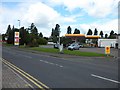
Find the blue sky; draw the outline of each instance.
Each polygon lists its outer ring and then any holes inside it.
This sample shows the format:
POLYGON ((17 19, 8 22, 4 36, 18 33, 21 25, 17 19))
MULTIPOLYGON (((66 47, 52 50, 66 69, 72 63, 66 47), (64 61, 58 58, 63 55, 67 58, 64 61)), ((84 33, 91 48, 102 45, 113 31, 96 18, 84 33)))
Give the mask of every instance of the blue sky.
POLYGON ((1 26, 0 29, 0 33, 5 33, 8 25, 9 24, 12 26, 18 27, 18 18, 21 22, 21 28, 23 25, 26 29, 31 23, 35 23, 36 27, 37 27, 39 32, 42 32, 44 36, 50 36, 52 28, 55 28, 55 24, 59 23, 61 30, 61 36, 63 36, 67 31, 67 27, 70 26, 71 26, 73 33, 75 28, 78 28, 82 34, 86 34, 89 28, 94 32, 94 29, 97 28, 99 32, 98 33, 102 30, 104 33, 108 33, 108 35, 110 31, 113 30, 117 33, 118 31, 118 1, 120 0, 34 0, 34 2, 31 0, 3 0, 2 3, 2 7, 0 7, 0 14, 1 12, 0 18, 0 22, 1 26))

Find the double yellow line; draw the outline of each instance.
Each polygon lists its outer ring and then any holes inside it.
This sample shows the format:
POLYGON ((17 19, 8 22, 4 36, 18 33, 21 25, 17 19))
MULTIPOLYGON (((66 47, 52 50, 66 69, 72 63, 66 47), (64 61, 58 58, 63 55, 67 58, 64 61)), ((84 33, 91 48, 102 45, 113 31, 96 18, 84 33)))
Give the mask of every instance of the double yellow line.
POLYGON ((21 69, 11 63, 4 59, 2 59, 2 62, 9 66, 9 67, 23 76, 30 81, 35 85, 42 90, 50 90, 50 88, 41 82, 39 81, 35 78, 21 69))

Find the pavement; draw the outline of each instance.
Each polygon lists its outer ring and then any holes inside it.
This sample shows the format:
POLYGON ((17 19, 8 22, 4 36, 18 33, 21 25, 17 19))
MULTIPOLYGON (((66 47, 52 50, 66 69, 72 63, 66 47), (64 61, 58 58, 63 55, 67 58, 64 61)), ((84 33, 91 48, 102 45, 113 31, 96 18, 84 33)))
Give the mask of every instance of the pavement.
POLYGON ((32 76, 46 85, 51 88, 117 88, 119 83, 120 83, 118 79, 118 60, 117 60, 114 58, 101 58, 93 57, 95 58, 89 57, 81 57, 69 55, 59 54, 50 54, 46 53, 46 54, 41 52, 41 53, 26 51, 15 48, 7 47, 3 47, 3 58, 12 63, 23 70, 28 73, 32 76), (57 55, 59 56, 56 56, 57 55))
POLYGON ((26 88, 30 90, 31 90, 31 86, 30 88, 29 83, 18 74, 14 71, 8 67, 8 66, 3 63, 2 66, 2 87, 3 89, 8 88, 26 88))

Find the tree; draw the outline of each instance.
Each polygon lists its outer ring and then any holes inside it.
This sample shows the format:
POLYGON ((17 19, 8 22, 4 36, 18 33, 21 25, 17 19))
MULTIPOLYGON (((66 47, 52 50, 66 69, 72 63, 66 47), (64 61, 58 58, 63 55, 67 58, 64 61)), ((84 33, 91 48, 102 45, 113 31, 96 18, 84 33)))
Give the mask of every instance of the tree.
POLYGON ((31 23, 30 30, 34 29, 35 26, 34 23, 31 23))
POLYGON ((115 34, 114 36, 114 31, 112 29, 109 36, 109 38, 114 38, 115 34))
POLYGON ((52 32, 51 33, 52 39, 54 43, 57 43, 59 34, 60 32, 60 25, 58 24, 57 23, 54 30, 52 27, 52 32))
POLYGON ((2 41, 5 41, 5 38, 6 34, 2 34, 2 41))
POLYGON ((35 26, 31 31, 31 34, 35 35, 37 38, 38 34, 38 30, 35 26))
POLYGON ((6 32, 6 34, 8 37, 11 30, 11 26, 9 24, 6 32))
POLYGON ((64 36, 60 38, 61 40, 60 44, 61 43, 63 43, 63 46, 66 47, 71 43, 72 43, 72 42, 71 38, 65 37, 64 36))
POLYGON ((55 29, 54 31, 54 28, 52 28, 51 36, 53 37, 54 33, 55 29))
POLYGON ((92 35, 93 34, 91 29, 89 29, 87 35, 92 35))
POLYGON ((37 42, 38 42, 39 45, 46 45, 47 44, 47 40, 43 38, 39 38, 37 42))
POLYGON ((80 30, 79 30, 76 28, 75 27, 74 34, 80 34, 80 30))
POLYGON ((14 44, 14 30, 10 28, 12 27, 9 25, 8 26, 6 34, 7 38, 7 43, 10 44, 14 44))
POLYGON ((111 36, 115 33, 113 32, 115 31, 111 30, 110 35, 111 36))
POLYGON ((26 29, 23 28, 25 27, 21 27, 20 30, 20 45, 24 45, 26 42, 27 37, 27 33, 26 29))
POLYGON ((60 30, 60 25, 58 24, 57 23, 55 29, 54 34, 56 37, 59 36, 60 30))
POLYGON ((99 36, 100 34, 102 39, 103 38, 103 34, 104 36, 103 31, 100 31, 100 32, 99 36))
POLYGON ((67 34, 71 34, 72 29, 71 28, 69 25, 67 29, 67 34))
POLYGON ((43 35, 41 31, 39 34, 40 39, 41 38, 43 38, 43 35))
POLYGON ((97 35, 98 33, 97 29, 95 27, 94 35, 97 35))
POLYGON ((105 34, 105 38, 108 38, 108 34, 105 34))

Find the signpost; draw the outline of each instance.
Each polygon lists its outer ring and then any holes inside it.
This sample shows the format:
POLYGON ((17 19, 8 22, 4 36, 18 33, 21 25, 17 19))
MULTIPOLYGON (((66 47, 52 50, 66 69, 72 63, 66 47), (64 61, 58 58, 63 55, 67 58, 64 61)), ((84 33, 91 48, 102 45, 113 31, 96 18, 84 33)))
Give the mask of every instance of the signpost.
POLYGON ((106 46, 105 49, 105 54, 109 55, 110 53, 110 46, 106 46))
POLYGON ((15 32, 14 43, 14 45, 19 45, 19 32, 15 32))

